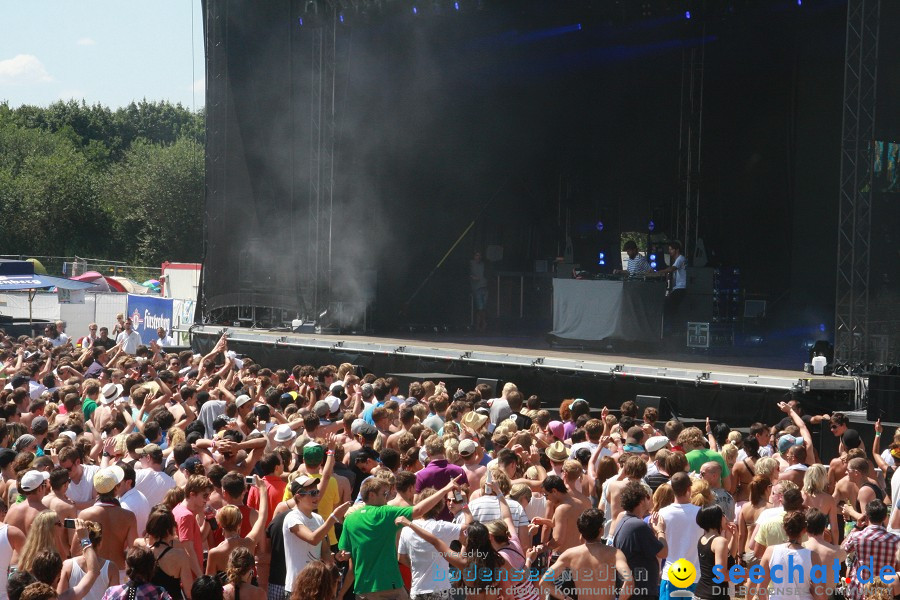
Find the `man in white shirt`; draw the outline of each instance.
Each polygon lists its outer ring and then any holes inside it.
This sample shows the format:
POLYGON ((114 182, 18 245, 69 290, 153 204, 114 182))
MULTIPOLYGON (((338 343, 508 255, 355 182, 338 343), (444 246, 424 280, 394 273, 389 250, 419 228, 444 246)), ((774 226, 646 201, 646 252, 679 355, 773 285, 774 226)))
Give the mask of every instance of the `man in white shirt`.
POLYGON ((69 471, 70 481, 67 493, 68 498, 75 503, 76 509, 81 510, 93 504, 97 496, 93 482, 94 476, 99 469, 96 465, 83 465, 80 451, 74 447, 67 447, 60 450, 59 459, 59 466, 69 471))
MULTIPOLYGON (((485 523, 501 519, 499 499, 491 493, 484 494, 469 503, 470 512, 474 521, 485 523)), ((521 504, 509 498, 508 503, 520 540, 529 540, 528 527, 530 522, 521 504)), ((491 472, 493 480, 497 482, 503 494, 508 495, 511 488, 510 479, 498 468, 494 468, 491 472)), ((454 518, 454 522, 461 523, 463 519, 462 512, 454 518)), ((486 475, 481 481, 482 492, 489 491, 484 489, 486 481, 486 475)))
POLYGON ((141 343, 141 336, 133 328, 133 324, 130 318, 125 320, 125 328, 116 338, 116 344, 123 344, 123 350, 126 354, 135 355, 138 347, 141 343))
POLYGON ((687 281, 686 272, 686 260, 683 254, 683 248, 680 242, 672 239, 668 244, 668 251, 670 259, 669 266, 656 272, 656 276, 671 275, 672 280, 665 300, 664 311, 664 325, 666 336, 684 334, 682 327, 683 323, 677 320, 678 309, 685 297, 687 281))
POLYGON ((161 448, 156 444, 149 444, 134 451, 140 457, 141 469, 136 471, 135 488, 145 496, 151 507, 161 503, 168 491, 176 486, 174 479, 163 471, 163 454, 161 448))
POLYGON ((174 339, 169 335, 168 335, 164 328, 161 327, 157 329, 158 338, 156 341, 157 345, 161 347, 170 347, 175 345, 174 339))
MULTIPOLYGON (((412 580, 412 584, 410 592, 412 600, 416 600, 421 595, 431 595, 430 597, 448 597, 451 587, 449 563, 434 547, 409 528, 404 528, 400 535, 398 550, 398 562, 410 567, 412 580)), ((463 530, 467 525, 463 523, 453 523, 436 519, 445 503, 439 503, 424 515, 422 520, 415 520, 416 524, 447 544, 459 539, 463 530)), ((415 500, 420 501, 438 492, 432 488, 428 488, 419 494, 415 500)), ((453 491, 448 496, 447 500, 453 498, 453 491)))
POLYGON ((330 548, 327 537, 328 531, 337 523, 341 523, 350 505, 349 501, 336 507, 326 519, 316 512, 320 499, 318 479, 301 474, 290 486, 296 503, 296 508, 289 513, 283 521, 282 530, 285 552, 286 575, 285 580, 285 589, 289 596, 293 590, 293 585, 297 576, 310 561, 321 560, 327 564, 332 562, 330 548))
POLYGON ((134 513, 137 523, 137 532, 138 536, 144 535, 146 524, 151 510, 151 506, 148 500, 139 490, 135 488, 136 480, 136 473, 133 467, 126 463, 119 463, 124 473, 124 477, 119 490, 120 494, 119 498, 121 507, 126 509, 134 513))
MULTIPOLYGON (((699 564, 697 544, 703 533, 703 529, 696 524, 696 517, 701 508, 690 503, 691 481, 690 476, 684 472, 680 472, 673 475, 670 483, 675 495, 675 502, 660 510, 657 518, 665 522, 665 531, 666 543, 669 550, 661 573, 660 592, 660 598, 669 598, 670 592, 675 590, 669 580, 668 572, 671 565, 679 559, 685 559, 695 566, 699 564)), ((687 589, 693 591, 693 585, 687 589)))

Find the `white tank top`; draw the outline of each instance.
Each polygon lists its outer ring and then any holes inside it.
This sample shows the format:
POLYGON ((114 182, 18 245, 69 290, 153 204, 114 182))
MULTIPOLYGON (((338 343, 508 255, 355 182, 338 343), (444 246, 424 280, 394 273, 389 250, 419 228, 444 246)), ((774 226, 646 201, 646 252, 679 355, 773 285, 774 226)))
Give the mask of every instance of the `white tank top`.
POLYGON ((13 551, 8 538, 8 525, 4 524, 0 526, 0 600, 8 600, 7 587, 8 571, 13 551))
POLYGON ((780 544, 773 547, 769 570, 776 565, 781 565, 781 583, 772 582, 769 589, 773 592, 769 596, 769 600, 812 600, 810 589, 812 563, 810 550, 805 548, 797 549, 790 548, 788 544, 780 544), (796 570, 795 568, 792 576, 788 576, 790 564, 795 565, 802 565, 802 583, 798 581, 796 570))
MULTIPOLYGON (((109 578, 108 571, 111 563, 107 560, 102 567, 99 575, 91 588, 84 597, 83 600, 101 600, 109 585, 109 578)), ((78 564, 77 560, 73 559, 71 571, 69 579, 69 586, 71 590, 84 578, 86 574, 78 564)))

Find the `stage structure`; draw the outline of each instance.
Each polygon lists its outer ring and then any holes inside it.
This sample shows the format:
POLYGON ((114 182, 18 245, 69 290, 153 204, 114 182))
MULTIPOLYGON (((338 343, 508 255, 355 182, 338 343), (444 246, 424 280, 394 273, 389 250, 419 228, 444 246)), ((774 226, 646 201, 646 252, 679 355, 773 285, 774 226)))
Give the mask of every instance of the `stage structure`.
POLYGON ((269 3, 263 8, 250 3, 208 0, 203 3, 207 70, 207 168, 205 254, 202 288, 202 310, 205 321, 235 323, 244 326, 281 327, 298 318, 308 322, 329 311, 336 274, 333 261, 335 162, 335 136, 338 9, 334 1, 269 3))
POLYGON ((683 49, 682 56, 680 119, 678 159, 678 191, 673 209, 673 219, 675 235, 682 240, 684 256, 692 266, 697 247, 701 183, 701 165, 702 131, 705 43, 705 25, 702 25, 701 45, 683 49))
POLYGON ((869 300, 872 196, 873 178, 872 147, 875 131, 878 52, 880 21, 880 0, 849 0, 847 6, 846 43, 844 72, 843 117, 842 128, 835 315, 835 361, 848 370, 857 370, 859 364, 870 361, 874 354, 869 328, 869 300))

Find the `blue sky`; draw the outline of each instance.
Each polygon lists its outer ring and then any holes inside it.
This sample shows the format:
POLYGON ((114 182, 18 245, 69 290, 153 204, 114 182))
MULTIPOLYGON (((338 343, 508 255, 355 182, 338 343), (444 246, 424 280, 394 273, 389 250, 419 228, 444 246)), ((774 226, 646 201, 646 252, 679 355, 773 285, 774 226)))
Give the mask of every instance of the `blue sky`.
POLYGON ((204 69, 203 32, 200 0, 2 0, 0 8, 0 101, 6 101, 13 107, 28 104, 45 106, 57 100, 75 99, 116 108, 141 99, 179 102, 187 108, 202 108, 204 103, 204 69))

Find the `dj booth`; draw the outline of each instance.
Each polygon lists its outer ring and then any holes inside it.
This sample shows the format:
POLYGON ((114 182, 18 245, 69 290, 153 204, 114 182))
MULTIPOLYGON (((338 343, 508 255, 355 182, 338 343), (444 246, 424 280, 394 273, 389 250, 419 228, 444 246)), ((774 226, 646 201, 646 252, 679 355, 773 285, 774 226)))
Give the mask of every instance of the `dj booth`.
POLYGON ((665 283, 661 280, 593 280, 553 279, 553 329, 550 334, 561 340, 586 341, 599 341, 603 340, 654 343, 660 340, 662 332, 663 310, 665 295, 665 283))

